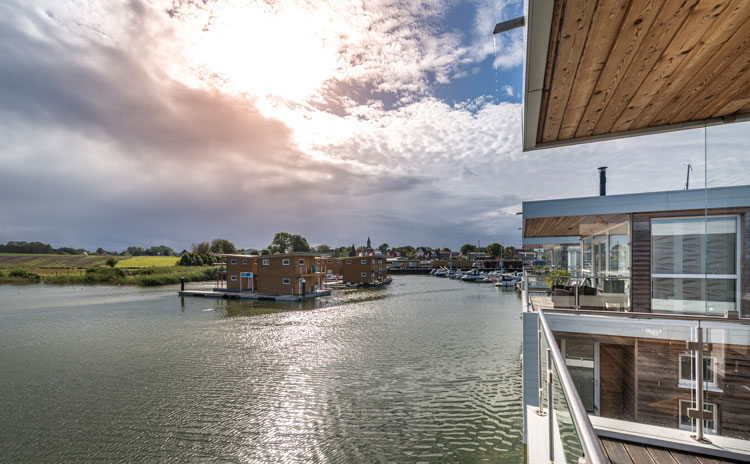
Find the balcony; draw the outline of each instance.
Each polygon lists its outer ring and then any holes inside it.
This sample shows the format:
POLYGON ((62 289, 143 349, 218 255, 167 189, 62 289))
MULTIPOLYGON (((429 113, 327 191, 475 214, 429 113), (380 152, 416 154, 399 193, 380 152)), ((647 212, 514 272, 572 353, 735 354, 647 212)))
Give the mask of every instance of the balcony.
POLYGON ((592 315, 583 311, 573 314, 540 308, 535 312, 524 313, 524 385, 525 421, 530 463, 548 462, 730 462, 750 460, 750 326, 744 321, 689 320, 684 317, 617 313, 592 315))

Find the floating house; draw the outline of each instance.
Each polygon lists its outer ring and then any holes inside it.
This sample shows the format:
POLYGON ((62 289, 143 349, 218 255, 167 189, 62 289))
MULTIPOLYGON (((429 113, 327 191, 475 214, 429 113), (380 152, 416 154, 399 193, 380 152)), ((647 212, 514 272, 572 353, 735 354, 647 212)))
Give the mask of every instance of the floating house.
POLYGON ((320 257, 316 254, 304 253, 289 253, 287 254, 265 255, 258 256, 227 254, 219 255, 225 259, 226 267, 226 290, 232 292, 249 292, 268 295, 301 295, 314 294, 322 289, 327 269, 319 264, 320 257))
MULTIPOLYGON (((524 439, 527 463, 586 463, 750 462, 750 291, 749 186, 718 184, 704 174, 705 189, 524 202, 523 208, 523 247, 539 250, 552 269, 540 275, 526 274, 523 283, 523 387, 524 439)), ((549 0, 527 0, 524 17, 496 25, 496 34, 521 25, 527 29, 523 100, 523 150, 528 151, 700 127, 706 135, 706 172, 712 163, 722 164, 721 154, 711 150, 710 130, 724 124, 750 125, 750 68, 746 61, 750 31, 750 2, 699 0, 688 2, 549 0)))
POLYGON ((383 283, 388 277, 388 273, 386 259, 382 256, 364 256, 360 257, 352 257, 342 258, 342 282, 348 284, 354 284, 375 285, 383 283))

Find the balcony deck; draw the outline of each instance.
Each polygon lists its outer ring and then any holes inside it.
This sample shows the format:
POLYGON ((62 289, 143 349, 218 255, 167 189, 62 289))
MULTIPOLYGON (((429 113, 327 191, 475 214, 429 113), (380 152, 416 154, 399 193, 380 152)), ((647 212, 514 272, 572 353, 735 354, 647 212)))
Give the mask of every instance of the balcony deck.
POLYGON ((700 455, 648 445, 630 442, 617 439, 599 437, 601 444, 612 464, 681 464, 685 463, 696 464, 731 464, 741 462, 717 457, 700 455))

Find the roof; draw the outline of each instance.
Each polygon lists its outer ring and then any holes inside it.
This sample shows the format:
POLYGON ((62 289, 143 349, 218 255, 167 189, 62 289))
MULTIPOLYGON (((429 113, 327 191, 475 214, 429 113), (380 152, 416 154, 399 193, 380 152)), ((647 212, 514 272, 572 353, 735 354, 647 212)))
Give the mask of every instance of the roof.
POLYGON ((523 224, 523 245, 537 247, 550 244, 575 244, 581 235, 588 235, 595 230, 624 222, 628 213, 691 210, 740 207, 750 207, 750 185, 713 188, 627 194, 522 202, 523 224))
POLYGON ((322 253, 312 252, 292 252, 292 253, 261 255, 232 254, 218 254, 215 256, 226 257, 233 257, 248 258, 248 257, 257 258, 259 257, 268 258, 289 257, 302 256, 319 257, 330 256, 322 253))
POLYGON ((746 0, 666 0, 659 2, 648 0, 528 0, 527 15, 527 41, 524 98, 524 151, 529 150, 696 127, 704 125, 750 120, 750 3, 746 0))

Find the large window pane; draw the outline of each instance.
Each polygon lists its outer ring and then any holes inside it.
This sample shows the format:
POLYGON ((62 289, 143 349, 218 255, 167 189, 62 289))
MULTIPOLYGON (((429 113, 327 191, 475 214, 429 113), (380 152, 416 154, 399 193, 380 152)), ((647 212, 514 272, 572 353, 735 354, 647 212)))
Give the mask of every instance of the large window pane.
POLYGON ((736 310, 736 279, 672 278, 652 278, 652 307, 653 311, 701 314, 723 315, 725 310, 736 310))
POLYGON ((654 220, 652 224, 652 274, 736 274, 736 259, 737 217, 720 217, 718 218, 698 218, 654 220))

